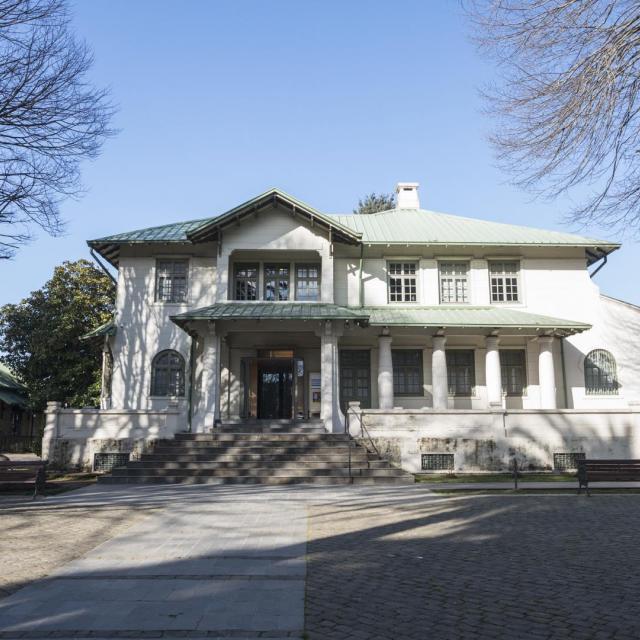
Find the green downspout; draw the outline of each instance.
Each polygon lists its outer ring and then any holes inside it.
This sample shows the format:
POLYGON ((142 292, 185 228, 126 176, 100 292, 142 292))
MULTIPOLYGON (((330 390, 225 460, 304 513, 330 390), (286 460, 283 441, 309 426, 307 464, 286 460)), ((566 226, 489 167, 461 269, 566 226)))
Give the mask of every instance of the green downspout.
POLYGON ((564 337, 561 337, 560 340, 561 360, 562 368, 563 390, 565 408, 569 409, 568 404, 568 394, 566 374, 565 358, 564 347, 564 337))
POLYGON ((189 391, 187 398, 187 409, 188 413, 187 418, 187 431, 192 432, 192 412, 193 400, 194 378, 194 369, 193 365, 195 360, 195 343, 194 336, 189 332, 190 338, 189 365, 190 380, 189 391))
POLYGON ((364 246, 362 243, 360 246, 359 271, 359 307, 362 309, 364 300, 363 299, 363 258, 364 246))

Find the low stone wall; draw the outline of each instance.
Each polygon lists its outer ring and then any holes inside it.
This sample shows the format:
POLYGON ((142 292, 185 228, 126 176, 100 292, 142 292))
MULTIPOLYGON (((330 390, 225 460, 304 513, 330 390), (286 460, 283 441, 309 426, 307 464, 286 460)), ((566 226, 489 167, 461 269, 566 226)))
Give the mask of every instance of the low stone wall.
POLYGON ((358 403, 351 403, 348 411, 349 429, 352 436, 371 448, 372 442, 380 454, 395 464, 412 473, 428 472, 422 469, 422 454, 453 454, 453 466, 455 471, 504 471, 510 468, 515 457, 523 470, 550 470, 554 468, 554 454, 569 453, 584 453, 587 457, 602 458, 640 458, 640 411, 635 409, 585 410, 545 410, 481 411, 459 410, 440 411, 432 410, 361 410, 358 403))
POLYGON ((183 410, 172 408, 154 411, 79 409, 62 409, 60 403, 49 402, 45 416, 45 426, 42 445, 42 458, 55 468, 92 470, 96 453, 128 453, 134 458, 150 449, 158 439, 172 438, 176 432, 183 430, 186 426, 186 417, 183 410))

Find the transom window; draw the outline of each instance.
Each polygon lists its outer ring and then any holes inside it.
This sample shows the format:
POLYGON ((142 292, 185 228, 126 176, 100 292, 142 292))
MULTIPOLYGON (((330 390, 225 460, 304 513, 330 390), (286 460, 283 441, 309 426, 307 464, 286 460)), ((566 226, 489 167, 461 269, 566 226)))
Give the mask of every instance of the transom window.
POLYGON ((489 263, 490 277, 491 301, 496 303, 503 302, 518 302, 520 299, 519 274, 520 269, 518 261, 493 261, 489 263))
POLYGON ((156 263, 156 301, 175 303, 179 303, 186 302, 187 296, 188 261, 183 259, 179 260, 173 259, 159 259, 156 263))
POLYGON ((389 302, 417 302, 417 267, 415 262, 388 262, 388 278, 389 302))
POLYGON ((456 396, 472 396, 475 383, 475 359, 473 350, 456 349, 446 351, 448 386, 449 394, 456 396))
POLYGON ((441 262, 439 266, 440 290, 440 303, 468 303, 468 282, 469 264, 466 262, 441 262))
POLYGON ((416 349, 393 349, 392 355, 394 395, 401 396, 420 396, 424 395, 423 384, 423 367, 422 350, 416 349))
POLYGON ((257 300, 258 282, 258 264, 235 264, 235 299, 253 301, 257 300))
POLYGON ((592 395, 609 395, 618 393, 619 385, 617 377, 617 368, 615 359, 611 353, 603 349, 597 349, 590 352, 586 357, 584 363, 585 389, 587 394, 592 395))
POLYGON ((184 396, 185 392, 185 363, 183 358, 178 352, 171 350, 167 350, 159 353, 155 356, 152 366, 151 396, 184 396))
POLYGON ((519 396, 523 395, 526 385, 526 359, 524 350, 514 349, 506 349, 499 352, 500 358, 502 387, 503 393, 513 396, 519 396))
POLYGON ((296 264, 296 300, 303 301, 318 301, 320 298, 320 264, 296 264))
POLYGON ((289 264, 265 264, 264 269, 264 300, 269 301, 285 301, 289 299, 289 264))

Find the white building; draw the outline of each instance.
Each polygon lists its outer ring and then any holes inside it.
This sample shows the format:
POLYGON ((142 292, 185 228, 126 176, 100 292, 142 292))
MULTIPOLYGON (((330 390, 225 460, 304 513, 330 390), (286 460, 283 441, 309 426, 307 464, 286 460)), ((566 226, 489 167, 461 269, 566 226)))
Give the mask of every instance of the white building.
POLYGON ((640 308, 602 295, 590 276, 620 245, 580 236, 435 213, 420 208, 417 183, 399 183, 396 209, 370 215, 326 215, 275 188, 217 217, 145 229, 90 241, 88 245, 119 271, 115 320, 93 333, 104 336, 105 364, 102 410, 63 410, 51 404, 44 453, 75 464, 89 464, 95 451, 130 451, 150 440, 187 430, 205 433, 221 423, 259 419, 304 420, 319 416, 328 431, 345 431, 373 442, 394 461, 412 472, 423 468, 504 469, 514 456, 534 469, 571 464, 565 454, 584 453, 592 457, 640 457, 640 346, 640 308))

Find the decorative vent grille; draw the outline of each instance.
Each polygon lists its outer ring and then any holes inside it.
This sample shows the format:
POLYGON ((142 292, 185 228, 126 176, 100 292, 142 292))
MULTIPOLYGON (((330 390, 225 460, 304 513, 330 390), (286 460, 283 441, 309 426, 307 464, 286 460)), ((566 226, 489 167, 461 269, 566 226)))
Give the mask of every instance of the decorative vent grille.
POLYGON ((94 471, 103 472, 110 472, 114 467, 123 466, 130 460, 130 453, 94 453, 94 471))
POLYGON ((447 470, 454 470, 454 454, 422 454, 421 458, 422 460, 422 470, 436 471, 447 470))
POLYGON ((568 453, 554 453, 554 468, 561 471, 578 469, 578 460, 582 460, 586 458, 586 454, 583 452, 570 452, 568 453))

